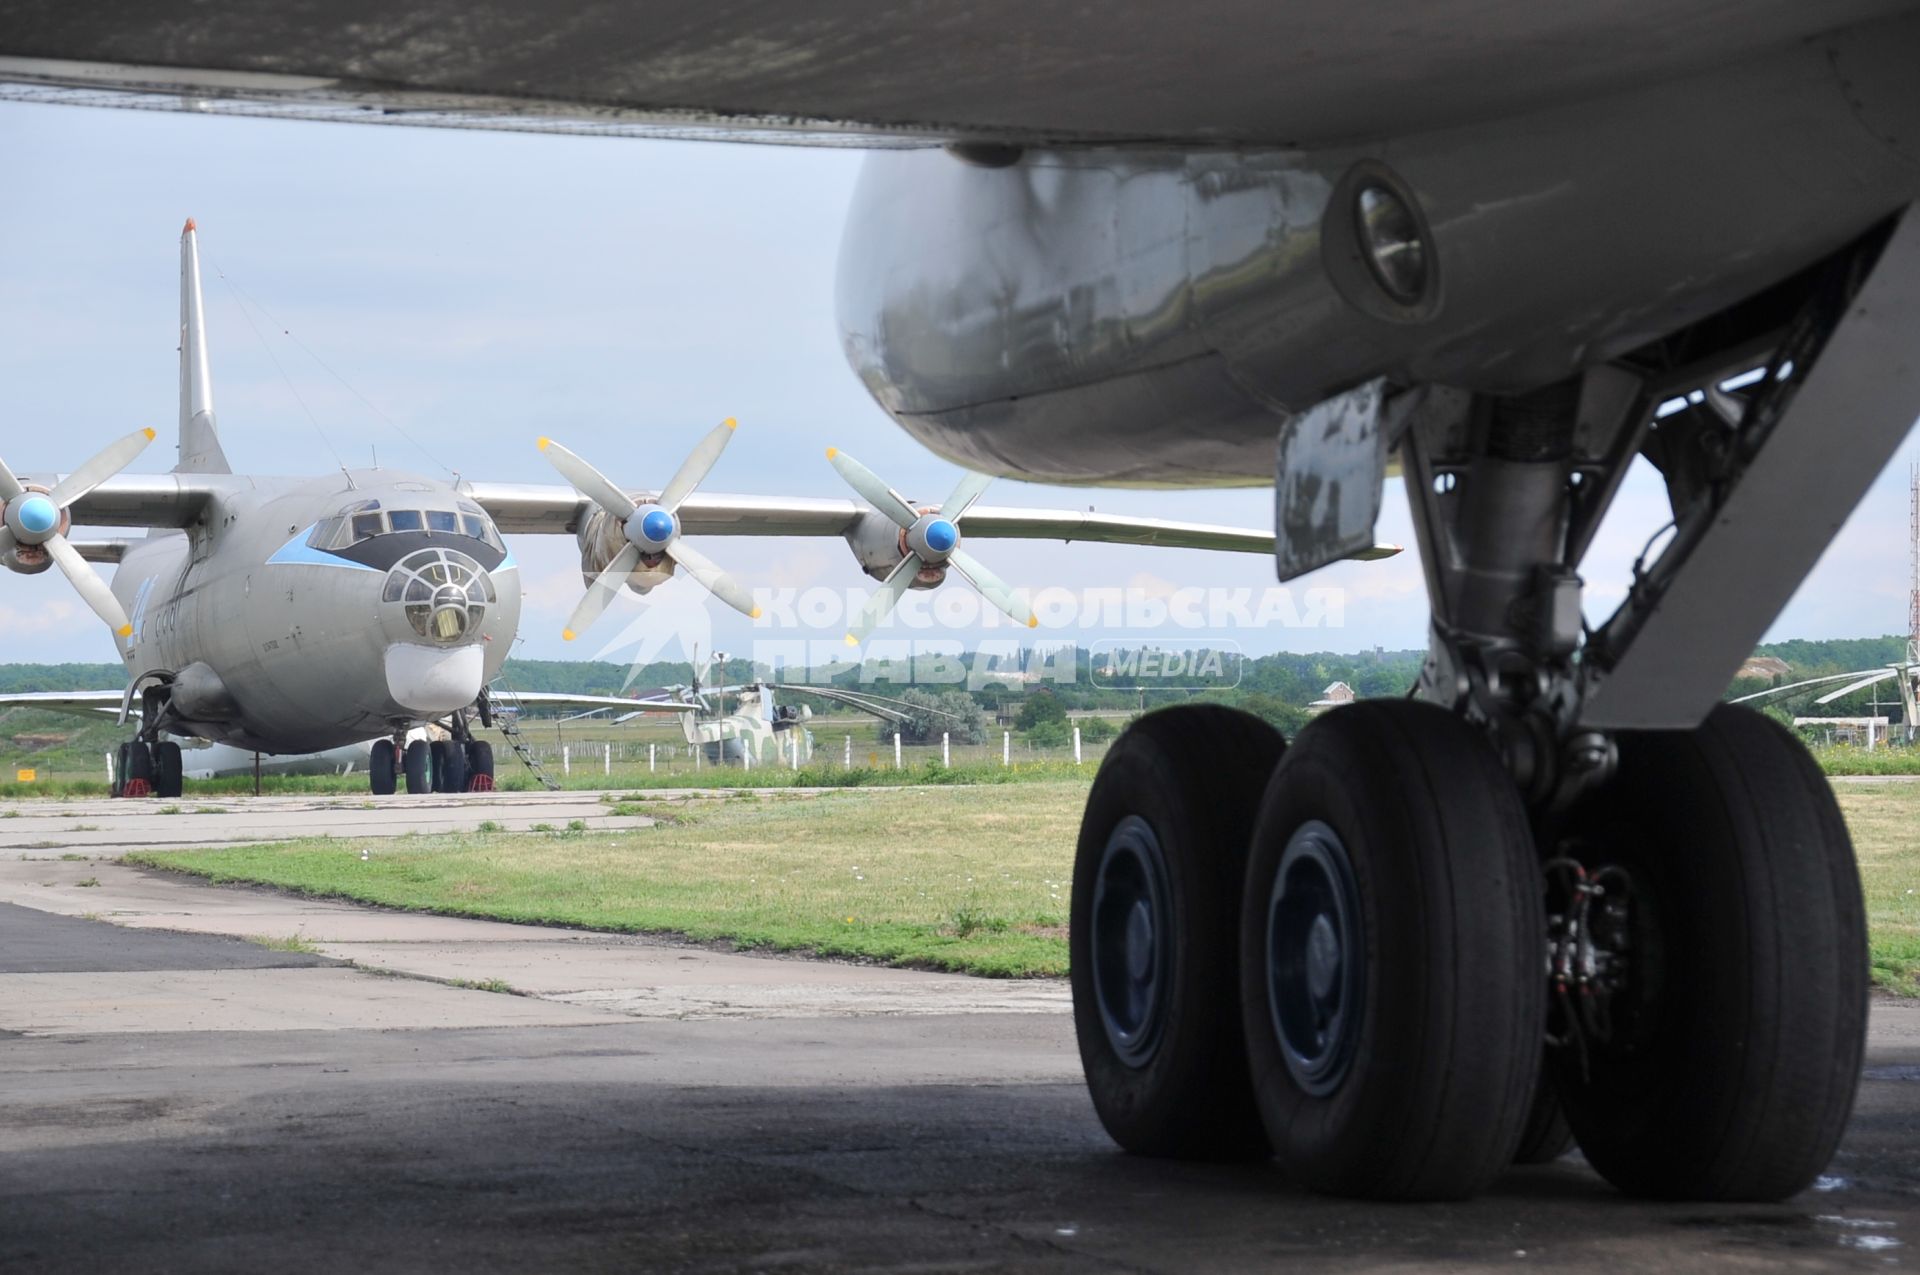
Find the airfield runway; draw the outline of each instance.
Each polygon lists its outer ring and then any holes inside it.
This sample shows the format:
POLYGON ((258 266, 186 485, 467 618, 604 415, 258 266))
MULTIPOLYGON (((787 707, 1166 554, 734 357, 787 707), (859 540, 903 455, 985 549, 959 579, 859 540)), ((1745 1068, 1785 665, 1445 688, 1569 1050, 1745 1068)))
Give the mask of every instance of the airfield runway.
MULTIPOLYGON (((1504 1266, 1789 1269, 1906 1266, 1920 1228, 1920 1007, 1877 1004, 1861 1101, 1845 1147, 1819 1188, 1783 1206, 1652 1205, 1621 1200, 1577 1160, 1510 1173, 1487 1197, 1464 1206, 1370 1206, 1289 1192, 1271 1168, 1150 1164, 1114 1152, 1081 1089, 1064 988, 1053 981, 1003 982, 758 956, 574 931, 405 914, 202 884, 113 862, 126 846, 267 839, 359 819, 352 802, 273 798, 211 802, 228 813, 162 816, 137 803, 18 804, 0 827, 0 1270, 1067 1270, 1423 1269, 1504 1266)), ((603 815, 592 793, 386 802, 354 835, 603 815)))

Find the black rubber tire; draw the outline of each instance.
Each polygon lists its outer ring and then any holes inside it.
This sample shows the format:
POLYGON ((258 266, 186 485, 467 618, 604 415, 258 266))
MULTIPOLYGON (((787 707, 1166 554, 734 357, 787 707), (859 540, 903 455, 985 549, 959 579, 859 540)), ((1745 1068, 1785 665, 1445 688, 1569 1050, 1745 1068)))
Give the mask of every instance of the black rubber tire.
POLYGON ((389 796, 394 794, 398 786, 398 762, 397 751, 392 739, 380 739, 373 743, 369 756, 369 779, 371 793, 376 796, 389 796))
POLYGON ((467 743, 466 750, 469 784, 475 778, 483 775, 491 781, 496 776, 492 746, 489 741, 474 740, 467 743))
POLYGON ((1076 1034, 1092 1100, 1105 1129, 1124 1150, 1141 1155, 1204 1160, 1258 1160, 1269 1153, 1248 1080, 1238 1012, 1236 926, 1246 851, 1260 792, 1285 746, 1273 727, 1245 712, 1202 703, 1158 710, 1139 719, 1116 740, 1102 761, 1081 823, 1072 889, 1070 963, 1076 1034), (1093 909, 1101 860, 1113 829, 1129 815, 1149 824, 1163 853, 1170 941, 1162 945, 1168 960, 1157 1047, 1136 1066, 1123 1060, 1103 1021, 1095 978, 1093 909))
POLYGON ((426 741, 416 740, 406 746, 403 761, 403 766, 406 790, 409 795, 419 795, 431 792, 431 783, 429 747, 426 741))
POLYGON ((1869 972, 1864 903, 1849 836, 1828 782, 1799 741, 1775 722, 1744 707, 1722 704, 1693 732, 1623 732, 1616 777, 1566 825, 1588 846, 1580 858, 1622 864, 1634 877, 1636 955, 1628 1004, 1615 1009, 1616 1035, 1610 1047, 1591 1049, 1585 1070, 1572 1050, 1552 1050, 1557 1087, 1582 1151, 1600 1174, 1629 1194, 1670 1199, 1775 1201, 1806 1188, 1829 1162, 1849 1119, 1861 1068, 1868 1012, 1869 972))
POLYGON ((461 740, 434 740, 431 746, 432 776, 433 791, 437 793, 460 793, 466 790, 467 770, 465 749, 461 740))
POLYGON ((144 742, 136 740, 128 743, 123 783, 138 779, 148 783, 150 791, 154 778, 154 769, 151 751, 144 742))
POLYGON ((1574 1149, 1575 1140, 1550 1077, 1543 1068, 1543 1074, 1537 1083, 1519 1143, 1513 1155, 1513 1163, 1517 1165, 1534 1165, 1551 1163, 1574 1149))
POLYGON ((1544 1007, 1541 966, 1544 924, 1534 840, 1520 795, 1486 736, 1448 712, 1423 702, 1380 699, 1333 710, 1305 727, 1272 777, 1254 836, 1240 926, 1243 1019, 1255 1092, 1277 1160, 1291 1180, 1312 1190, 1373 1200, 1467 1199, 1512 1163, 1540 1071, 1544 1007), (1290 1070, 1269 1001, 1271 936, 1291 959, 1309 961, 1307 939, 1319 925, 1268 935, 1276 881, 1288 844, 1314 821, 1337 836, 1348 866, 1352 924, 1337 949, 1353 998, 1337 1055, 1346 1061, 1314 1078, 1318 1094, 1290 1070))
POLYGON ((179 744, 170 740, 164 740, 152 746, 152 755, 154 775, 153 789, 156 796, 162 798, 178 798, 183 795, 184 787, 182 750, 179 744))

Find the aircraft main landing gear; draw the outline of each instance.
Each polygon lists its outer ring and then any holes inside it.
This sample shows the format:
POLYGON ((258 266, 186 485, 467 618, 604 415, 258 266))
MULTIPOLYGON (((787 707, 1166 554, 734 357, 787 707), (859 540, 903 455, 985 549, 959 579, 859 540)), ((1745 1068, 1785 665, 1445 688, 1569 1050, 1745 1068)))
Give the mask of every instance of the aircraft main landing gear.
MULTIPOLYGON (((1920 367, 1907 357, 1920 324, 1920 214, 1908 213, 1766 292, 1572 379, 1511 396, 1377 384, 1309 422, 1311 445, 1283 451, 1281 495, 1363 489, 1398 449, 1432 608, 1429 654, 1410 696, 1333 708, 1283 749, 1225 710, 1169 709, 1143 716, 1114 744, 1093 787, 1076 854, 1071 940, 1076 1031, 1096 1112, 1123 1149, 1156 1156, 1272 1154, 1292 1181, 1313 1190, 1372 1199, 1460 1199, 1481 1190, 1510 1165, 1553 1159, 1573 1135, 1591 1166, 1624 1193, 1667 1199, 1777 1201, 1806 1188, 1829 1162, 1850 1117, 1864 1049, 1869 992, 1864 905, 1848 835, 1825 777, 1790 732, 1754 712, 1717 699, 1909 426, 1920 399, 1920 367), (1630 463, 1648 459, 1665 481, 1673 521, 1644 552, 1613 615, 1590 622, 1578 567, 1630 463)), ((1282 560, 1293 573, 1339 556, 1350 526, 1312 503, 1313 518, 1280 518, 1282 560)))

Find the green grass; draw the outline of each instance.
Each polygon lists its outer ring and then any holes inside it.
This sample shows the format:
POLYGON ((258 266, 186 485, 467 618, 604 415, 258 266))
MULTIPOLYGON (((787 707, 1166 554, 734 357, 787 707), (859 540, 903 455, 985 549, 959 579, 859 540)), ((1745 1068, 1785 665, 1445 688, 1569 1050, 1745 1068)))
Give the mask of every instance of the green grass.
POLYGON ((1841 783, 1835 789, 1855 843, 1867 905, 1873 973, 1876 984, 1899 995, 1920 996, 1920 832, 1920 783, 1874 785, 1841 783))
MULTIPOLYGON (((1065 928, 1073 848, 1085 781, 983 787, 772 795, 718 794, 675 806, 672 821, 641 829, 562 828, 471 837, 415 837, 387 842, 371 862, 360 862, 357 843, 324 839, 241 849, 143 853, 135 860, 224 880, 257 882, 405 908, 622 931, 679 933, 694 938, 1003 976, 1063 973, 1067 963, 1065 928)), ((1836 791, 1856 842, 1869 915, 1876 984, 1904 996, 1920 992, 1920 784, 1841 784, 1836 791)), ((636 799, 610 801, 610 815, 636 799)))
POLYGON ((296 953, 317 954, 322 949, 297 933, 282 937, 263 935, 248 936, 247 941, 271 950, 296 953))
POLYGON ((633 932, 664 932, 737 944, 1003 976, 1065 973, 1068 878, 1085 782, 774 797, 768 800, 696 800, 672 824, 634 830, 556 829, 543 833, 394 839, 363 863, 357 843, 322 839, 259 847, 141 853, 135 861, 202 874, 216 881, 249 881, 403 908, 633 932))

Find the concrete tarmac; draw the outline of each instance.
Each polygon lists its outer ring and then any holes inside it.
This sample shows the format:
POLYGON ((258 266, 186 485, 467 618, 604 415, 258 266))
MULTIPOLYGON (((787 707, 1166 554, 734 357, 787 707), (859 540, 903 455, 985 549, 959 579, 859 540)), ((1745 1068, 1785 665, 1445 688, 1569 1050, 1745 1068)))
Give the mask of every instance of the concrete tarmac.
MULTIPOLYGON (((60 825, 112 823, 108 845, 137 844, 136 820, 185 820, 106 803, 84 817, 50 812, 0 864, 0 1271, 827 1270, 1416 1270, 1494 1267, 1792 1270, 1905 1266, 1920 1228, 1920 1008, 1877 1004, 1860 1104, 1831 1174, 1804 1196, 1781 1206, 1655 1205, 1621 1199, 1577 1159, 1511 1173, 1469 1205, 1374 1207, 1291 1191, 1271 1166, 1171 1165, 1124 1157, 1106 1140, 1083 1092, 1063 987, 1053 982, 1011 983, 728 953, 665 942, 400 913, 201 884, 83 855, 60 825)), ((249 841, 306 829, 328 810, 290 804, 200 819, 249 819, 249 841)), ((423 814, 443 822, 588 817, 524 812, 509 795, 423 814)))

